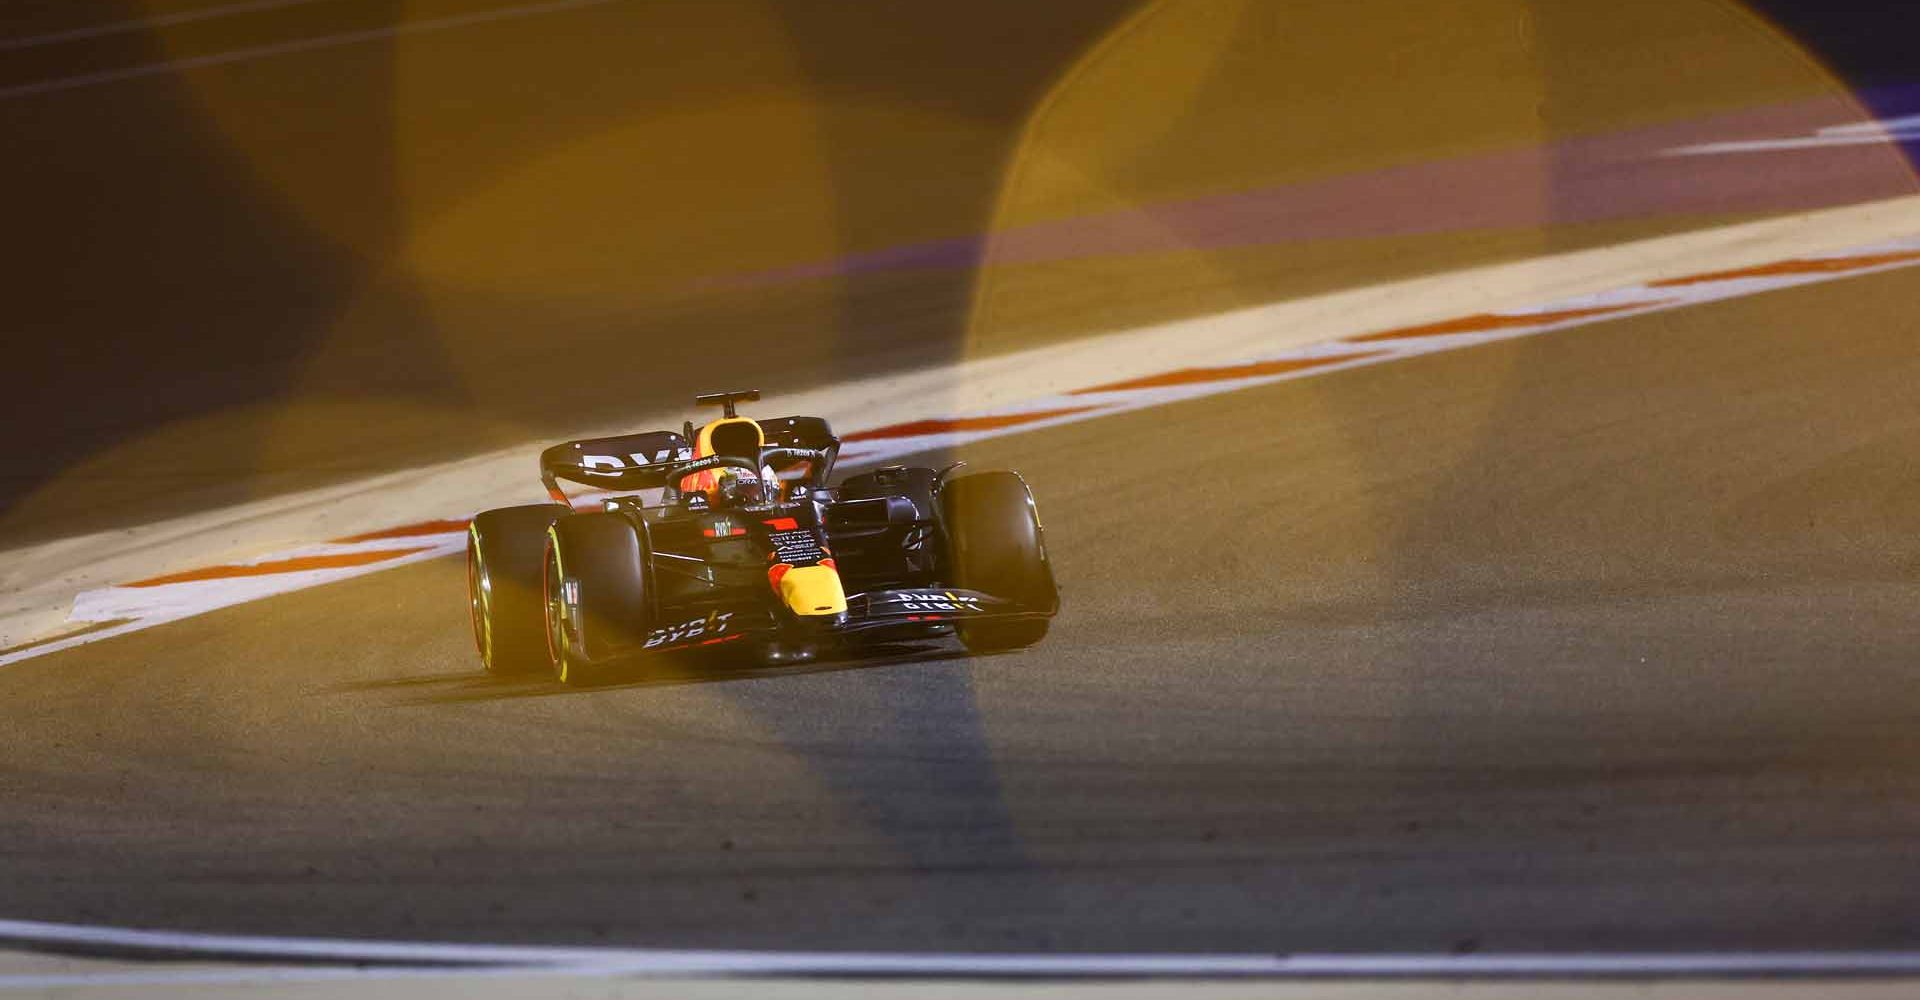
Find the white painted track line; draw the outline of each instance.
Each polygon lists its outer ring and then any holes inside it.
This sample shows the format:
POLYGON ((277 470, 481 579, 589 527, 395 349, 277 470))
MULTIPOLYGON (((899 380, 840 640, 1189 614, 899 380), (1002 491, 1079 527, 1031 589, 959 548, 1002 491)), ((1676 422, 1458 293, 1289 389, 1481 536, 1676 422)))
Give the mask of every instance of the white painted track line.
MULTIPOLYGON (((1621 978, 1816 976, 1907 976, 1920 974, 1920 952, 1732 952, 1419 955, 974 954, 627 949, 366 941, 189 933, 0 919, 0 941, 14 946, 174 961, 244 960, 283 963, 284 969, 259 969, 263 976, 328 974, 305 963, 356 963, 399 967, 464 966, 582 976, 850 976, 1123 978, 1173 977, 1208 978, 1621 978)), ((214 981, 233 977, 229 970, 161 970, 150 973, 120 971, 113 976, 153 982, 214 981)), ((16 988, 97 981, 86 974, 0 976, 0 987, 16 988)))
POLYGON ((0 52, 79 41, 119 34, 158 29, 184 24, 324 2, 333 0, 254 0, 250 2, 229 4, 176 13, 6 39, 0 39, 0 52))
POLYGON ((1896 118, 1852 123, 1821 128, 1809 134, 1714 142, 1678 147, 1667 151, 1666 155, 1683 156, 1770 153, 1853 145, 1884 144, 1920 140, 1920 114, 1896 118))
POLYGON ((8 100, 162 75, 393 38, 404 37, 522 17, 555 13, 621 2, 626 0, 556 0, 406 23, 379 28, 317 36, 199 56, 32 82, 0 89, 0 100, 8 100))
MULTIPOLYGON (((821 414, 841 426, 845 467, 1234 390, 1651 312, 1920 263, 1920 196, 1916 196, 1368 287, 1165 324, 777 396, 780 411, 821 414)), ((331 536, 325 549, 338 551, 360 533, 406 523, 463 519, 481 508, 544 500, 527 464, 541 442, 453 463, 383 476, 134 528, 48 542, 0 556, 0 667, 220 607, 398 565, 406 559, 280 577, 234 571, 227 580, 153 587, 153 577, 284 560, 331 536), (136 619, 128 625, 76 634, 75 623, 136 619)), ((678 426, 679 409, 671 413, 637 414, 629 427, 587 429, 580 437, 650 425, 678 426)), ((457 534, 420 542, 457 550, 457 534)))

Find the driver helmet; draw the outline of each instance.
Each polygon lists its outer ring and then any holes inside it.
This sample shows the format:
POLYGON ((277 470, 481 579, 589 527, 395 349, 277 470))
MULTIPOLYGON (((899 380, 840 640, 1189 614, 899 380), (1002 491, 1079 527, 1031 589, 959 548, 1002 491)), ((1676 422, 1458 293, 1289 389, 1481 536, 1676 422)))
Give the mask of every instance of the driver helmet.
POLYGON ((715 481, 709 492, 712 502, 718 506, 741 506, 771 502, 772 484, 776 482, 770 469, 763 467, 759 476, 742 469, 727 467, 722 467, 711 471, 715 481))
MULTIPOLYGON (((764 445, 764 434, 757 423, 749 418, 730 416, 708 423, 694 438, 694 457, 721 456, 757 460, 764 445)), ((701 493, 712 504, 738 504, 759 502, 766 492, 763 483, 771 476, 757 476, 749 469, 723 466, 702 471, 685 478, 680 487, 685 493, 701 493)))

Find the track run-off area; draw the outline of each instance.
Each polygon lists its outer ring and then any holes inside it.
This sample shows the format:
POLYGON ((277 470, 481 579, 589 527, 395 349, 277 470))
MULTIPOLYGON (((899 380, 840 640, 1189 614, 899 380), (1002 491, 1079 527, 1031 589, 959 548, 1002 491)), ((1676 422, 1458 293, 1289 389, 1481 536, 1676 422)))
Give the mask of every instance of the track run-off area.
MULTIPOLYGON (((1817 247, 1920 229, 1920 201, 1905 199, 1417 280, 1412 288, 1366 288, 1334 296, 1079 340, 1068 346, 813 390, 800 401, 820 404, 806 412, 852 413, 858 424, 844 435, 841 469, 872 466, 994 438, 1270 384, 1642 314, 1920 264, 1920 236, 1768 260, 1788 246, 1817 247), (1449 301, 1487 302, 1511 287, 1580 289, 1581 295, 1519 307, 1378 328, 1388 317, 1425 316, 1449 301), (975 412, 937 413, 923 409, 937 400, 952 406, 988 406, 975 412), (1584 292, 1630 274, 1644 276, 1633 284, 1584 292)), ((64 623, 48 634, 0 651, 0 666, 238 604, 464 551, 467 511, 525 501, 534 495, 524 484, 502 489, 525 464, 525 455, 511 453, 406 475, 408 496, 394 504, 399 484, 372 482, 184 519, 89 540, 66 540, 18 555, 21 561, 49 564, 53 572, 24 594, 28 608, 11 616, 16 628, 43 628, 65 609, 64 623), (379 526, 275 552, 273 539, 317 535, 327 519, 346 517, 379 526), (230 565, 191 565, 194 548, 222 535, 228 548, 265 552, 230 565), (425 502, 434 517, 392 525, 393 508, 425 502), (75 580, 106 582, 115 571, 138 577, 76 592, 75 580)), ((598 490, 574 497, 584 509, 599 505, 598 490)))

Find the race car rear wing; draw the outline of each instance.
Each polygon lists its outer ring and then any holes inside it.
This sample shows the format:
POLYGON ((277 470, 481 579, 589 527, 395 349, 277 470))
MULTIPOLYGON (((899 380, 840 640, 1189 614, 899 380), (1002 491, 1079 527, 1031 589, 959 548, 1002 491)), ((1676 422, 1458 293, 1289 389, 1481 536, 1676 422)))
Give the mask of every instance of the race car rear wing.
MULTIPOLYGON (((561 480, 615 492, 626 492, 670 487, 690 470, 680 468, 694 458, 688 435, 667 431, 648 432, 571 441, 547 448, 540 455, 540 475, 549 495, 557 502, 569 502, 558 484, 561 480)), ((825 487, 840 445, 826 421, 813 417, 789 417, 759 421, 766 440, 761 459, 778 472, 805 464, 804 482, 810 487, 825 487)))
MULTIPOLYGON (((809 462, 803 479, 809 487, 822 488, 828 483, 841 443, 826 420, 816 417, 796 416, 759 421, 769 453, 787 450, 797 453, 808 451, 823 453, 809 462)), ((787 480, 794 477, 787 469, 786 462, 777 455, 768 455, 774 468, 787 480)))
POLYGON ((626 435, 570 441, 544 449, 540 457, 540 475, 549 495, 559 502, 568 502, 558 484, 559 480, 615 491, 632 491, 665 487, 667 474, 672 468, 693 458, 691 446, 684 435, 667 431, 654 431, 626 435))

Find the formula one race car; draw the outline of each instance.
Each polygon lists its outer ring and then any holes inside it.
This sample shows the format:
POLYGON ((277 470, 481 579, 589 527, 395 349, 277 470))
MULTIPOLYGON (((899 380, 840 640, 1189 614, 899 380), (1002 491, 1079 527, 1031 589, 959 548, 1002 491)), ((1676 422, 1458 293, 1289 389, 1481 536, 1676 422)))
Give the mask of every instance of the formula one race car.
POLYGON ((1017 473, 1002 471, 969 474, 896 466, 860 473, 828 487, 839 444, 825 420, 804 416, 758 421, 737 415, 736 403, 760 398, 754 390, 698 396, 697 404, 722 406, 724 415, 704 426, 567 442, 542 452, 540 474, 553 503, 490 509, 472 518, 468 542, 468 587, 475 640, 487 671, 506 674, 548 667, 563 684, 591 683, 618 666, 651 654, 729 644, 771 663, 804 661, 837 646, 955 637, 971 652, 1005 651, 1039 642, 1058 608, 1057 591, 1030 491, 1017 473), (596 509, 577 513, 560 480, 605 490, 596 509))

